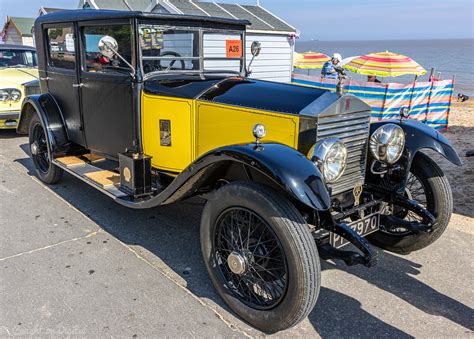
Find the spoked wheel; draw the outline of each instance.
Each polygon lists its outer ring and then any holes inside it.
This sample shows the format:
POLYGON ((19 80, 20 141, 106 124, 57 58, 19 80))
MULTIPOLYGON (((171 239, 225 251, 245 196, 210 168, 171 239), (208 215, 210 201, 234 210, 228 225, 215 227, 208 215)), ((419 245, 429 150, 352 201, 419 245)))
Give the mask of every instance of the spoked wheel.
POLYGON ((35 114, 30 122, 29 135, 29 140, 31 156, 36 170, 37 176, 44 182, 50 184, 56 183, 62 178, 63 171, 51 162, 48 143, 44 129, 37 115, 35 114))
POLYGON ((203 213, 201 224, 201 241, 204 258, 211 279, 218 292, 231 309, 250 324, 263 331, 271 333, 286 329, 293 326, 306 317, 315 304, 320 288, 320 266, 317 248, 306 223, 300 214, 291 203, 267 187, 253 183, 231 183, 219 189, 207 203, 203 213))
MULTIPOLYGON (((410 234, 410 230, 403 226, 403 222, 414 222, 421 223, 423 222, 423 218, 414 212, 392 204, 385 203, 382 209, 382 227, 379 231, 387 234, 398 235, 398 236, 410 234)), ((408 175, 407 183, 405 189, 405 197, 416 202, 428 210, 428 203, 426 194, 427 190, 423 180, 411 172, 408 175)))
POLYGON ((382 248, 398 253, 405 254, 427 247, 440 237, 448 225, 452 212, 452 195, 449 183, 443 172, 435 162, 425 154, 418 152, 413 161, 408 178, 406 187, 405 194, 410 200, 414 200, 424 207, 435 216, 436 221, 432 232, 415 234, 403 226, 404 221, 422 223, 422 218, 412 211, 409 211, 399 206, 385 205, 381 214, 387 216, 381 218, 381 226, 379 231, 372 234, 367 237, 373 243, 382 248))
POLYGON ((257 309, 269 309, 278 304, 286 292, 288 279, 288 270, 283 250, 280 242, 268 224, 253 212, 244 208, 235 207, 224 211, 218 219, 215 232, 214 243, 215 253, 219 269, 223 280, 237 297, 250 307, 257 309))

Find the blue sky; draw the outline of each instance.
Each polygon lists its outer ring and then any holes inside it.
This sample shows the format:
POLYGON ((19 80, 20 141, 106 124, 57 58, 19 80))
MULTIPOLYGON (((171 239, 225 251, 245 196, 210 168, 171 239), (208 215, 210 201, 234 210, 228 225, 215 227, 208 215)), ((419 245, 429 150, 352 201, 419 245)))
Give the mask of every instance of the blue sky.
MULTIPOLYGON (((261 0, 261 5, 287 21, 301 31, 302 40, 316 39, 323 40, 366 40, 407 39, 466 38, 474 38, 474 1, 470 0, 335 0, 331 1, 311 0, 261 0)), ((35 16, 40 6, 67 8, 75 8, 80 0, 0 0, 0 25, 4 23, 7 15, 16 16, 35 16)), ((216 0, 222 2, 248 4, 255 4, 257 0, 216 0)))

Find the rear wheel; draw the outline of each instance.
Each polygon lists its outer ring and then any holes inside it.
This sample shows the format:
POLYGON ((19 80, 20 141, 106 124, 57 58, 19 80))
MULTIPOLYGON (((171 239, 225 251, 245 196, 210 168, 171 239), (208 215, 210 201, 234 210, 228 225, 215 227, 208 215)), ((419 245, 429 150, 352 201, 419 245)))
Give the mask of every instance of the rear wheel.
POLYGON ((418 152, 415 157, 412 164, 406 186, 406 195, 409 199, 414 200, 425 207, 428 211, 434 215, 436 219, 432 232, 415 234, 396 223, 397 219, 413 222, 420 222, 421 218, 413 212, 405 210, 396 206, 386 206, 387 210, 384 212, 393 216, 385 220, 381 218, 381 229, 367 237, 374 244, 384 249, 401 254, 406 254, 427 247, 439 238, 447 228, 453 209, 451 188, 448 181, 440 167, 429 157, 422 153, 418 152))
POLYGON ((38 177, 44 182, 48 184, 55 184, 60 180, 63 174, 63 170, 58 167, 51 162, 50 149, 44 128, 37 114, 34 114, 31 120, 29 130, 29 136, 30 152, 36 171, 38 177))
POLYGON ((291 203, 267 187, 253 183, 231 183, 219 189, 207 203, 204 210, 201 223, 201 241, 204 258, 211 280, 220 295, 233 311, 253 326, 268 333, 272 333, 292 327, 306 317, 315 305, 320 287, 320 263, 316 245, 302 216, 291 203))

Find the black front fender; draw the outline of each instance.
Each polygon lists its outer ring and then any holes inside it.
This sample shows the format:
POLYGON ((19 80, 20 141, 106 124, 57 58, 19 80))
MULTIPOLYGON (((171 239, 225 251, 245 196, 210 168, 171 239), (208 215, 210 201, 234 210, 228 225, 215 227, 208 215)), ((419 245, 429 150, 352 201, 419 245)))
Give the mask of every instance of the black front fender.
POLYGON ((280 144, 271 143, 258 146, 254 144, 237 145, 222 147, 204 154, 180 173, 168 187, 155 197, 142 202, 134 202, 123 200, 118 202, 133 208, 147 208, 180 200, 198 194, 201 188, 219 180, 219 169, 233 163, 240 163, 263 175, 277 185, 282 191, 293 199, 314 210, 322 211, 330 208, 330 196, 321 174, 317 167, 301 153, 290 147, 280 144))
POLYGON ((439 153, 452 163, 458 166, 462 166, 462 162, 457 153, 447 138, 442 134, 427 125, 415 120, 390 120, 388 121, 382 121, 371 124, 371 134, 378 128, 384 124, 391 123, 398 125, 404 130, 406 138, 405 151, 405 157, 409 165, 412 161, 417 152, 422 149, 431 149, 439 153))
POLYGON ((40 121, 41 121, 46 132, 46 136, 51 149, 50 150, 53 156, 66 153, 69 147, 69 141, 63 118, 59 107, 53 97, 49 94, 37 94, 35 95, 31 95, 25 98, 22 104, 21 112, 17 130, 17 134, 27 134, 31 119, 34 114, 38 114, 40 121))

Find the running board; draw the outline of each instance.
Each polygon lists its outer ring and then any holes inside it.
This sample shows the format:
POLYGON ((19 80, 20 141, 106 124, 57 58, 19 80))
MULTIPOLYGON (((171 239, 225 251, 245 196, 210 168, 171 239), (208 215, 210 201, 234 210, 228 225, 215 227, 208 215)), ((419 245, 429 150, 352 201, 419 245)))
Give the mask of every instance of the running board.
POLYGON ((86 155, 60 157, 53 159, 53 163, 60 168, 85 182, 106 194, 114 199, 129 197, 129 195, 119 189, 120 185, 120 174, 110 170, 99 167, 102 163, 103 166, 108 160, 102 157, 92 154, 84 154, 86 155))

